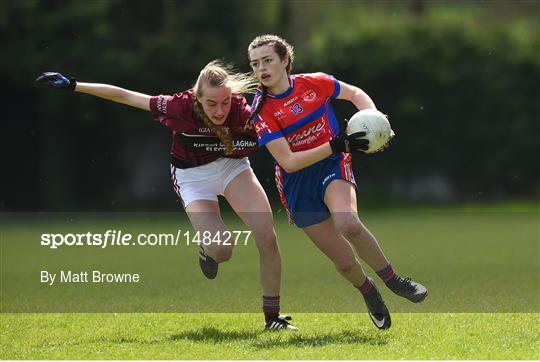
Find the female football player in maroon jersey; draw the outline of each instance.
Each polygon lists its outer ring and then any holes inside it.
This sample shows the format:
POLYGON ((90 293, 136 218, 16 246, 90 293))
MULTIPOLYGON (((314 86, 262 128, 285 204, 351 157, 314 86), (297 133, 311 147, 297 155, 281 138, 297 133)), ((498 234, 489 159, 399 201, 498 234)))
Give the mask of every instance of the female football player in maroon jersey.
POLYGON ((293 47, 277 35, 263 35, 255 38, 248 47, 248 54, 251 67, 260 84, 254 102, 252 119, 261 145, 265 145, 276 160, 276 181, 283 204, 287 210, 291 221, 301 227, 318 248, 332 260, 340 274, 348 280, 362 293, 372 320, 379 329, 389 328, 391 324, 390 314, 373 281, 366 276, 352 249, 351 243, 360 258, 373 268, 393 292, 416 303, 424 300, 427 295, 427 289, 409 278, 401 278, 396 274, 372 233, 365 227, 358 217, 355 181, 351 163, 350 151, 362 151, 367 149, 368 141, 363 132, 346 137, 343 123, 337 121, 330 105, 330 100, 336 98, 350 101, 359 109, 376 108, 371 98, 359 88, 337 80, 333 77, 323 73, 301 74, 292 75, 291 70, 294 57, 293 47))
MULTIPOLYGON (((253 91, 256 84, 251 77, 233 71, 231 67, 218 61, 212 61, 202 70, 193 88, 173 95, 152 96, 105 84, 79 82, 55 72, 42 73, 35 81, 58 88, 88 94, 152 112, 156 120, 172 130, 171 163, 171 176, 174 188, 182 202, 194 229, 202 234, 211 235, 211 239, 226 239, 229 232, 221 217, 217 195, 223 195, 252 232, 260 255, 260 273, 263 295, 262 300, 266 329, 297 329, 290 322, 290 316, 279 315, 280 302, 281 260, 270 206, 265 192, 251 169, 247 155, 258 148, 255 131, 247 126, 251 110, 241 93, 253 91)), ((212 243, 199 249, 199 263, 205 276, 211 280, 217 276, 218 263, 226 261, 232 256, 233 243, 212 243)))

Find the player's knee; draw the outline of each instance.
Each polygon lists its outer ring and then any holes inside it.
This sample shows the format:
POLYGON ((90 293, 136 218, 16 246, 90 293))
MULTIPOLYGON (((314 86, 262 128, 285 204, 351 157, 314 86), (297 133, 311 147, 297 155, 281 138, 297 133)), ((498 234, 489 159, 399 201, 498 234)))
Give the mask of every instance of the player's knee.
POLYGON ((338 260, 340 261, 335 261, 335 266, 338 271, 342 274, 346 274, 350 272, 356 268, 358 263, 357 263, 356 259, 352 258, 346 258, 348 259, 338 260))
POLYGON ((257 246, 259 251, 262 256, 274 257, 279 254, 279 248, 277 243, 277 239, 276 235, 274 231, 273 231, 257 237, 257 246))
POLYGON ((335 223, 337 228, 345 238, 353 238, 361 236, 365 231, 363 226, 359 219, 353 216, 349 216, 347 217, 343 217, 335 223))

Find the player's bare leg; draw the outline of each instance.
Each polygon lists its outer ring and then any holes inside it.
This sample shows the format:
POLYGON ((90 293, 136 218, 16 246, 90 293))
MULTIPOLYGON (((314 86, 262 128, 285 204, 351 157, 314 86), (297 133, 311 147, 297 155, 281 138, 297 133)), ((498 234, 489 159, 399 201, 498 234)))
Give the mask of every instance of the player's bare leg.
POLYGON ((318 248, 334 262, 334 264, 339 273, 348 280, 361 292, 367 307, 371 319, 378 329, 386 329, 390 327, 391 323, 390 315, 386 306, 377 288, 371 279, 366 276, 360 264, 356 258, 350 244, 345 240, 341 234, 336 228, 331 218, 317 224, 306 227, 303 229, 318 248))
POLYGON ((271 208, 265 192, 254 174, 251 170, 246 170, 237 176, 227 185, 224 194, 230 204, 251 231, 259 252, 260 279, 263 293, 263 309, 265 316, 265 325, 267 329, 297 329, 288 321, 292 319, 288 316, 279 316, 281 273, 281 258, 274 226, 271 208))
MULTIPOLYGON (((217 234, 221 235, 228 230, 221 217, 218 202, 209 200, 196 200, 187 205, 186 210, 188 216, 195 231, 198 231, 202 233, 206 231, 213 235, 217 234)), ((217 270, 217 263, 227 261, 232 257, 233 245, 224 245, 216 243, 210 243, 210 245, 201 246, 200 255, 199 254, 201 268, 206 277, 210 279, 216 278, 217 270)))
POLYGON ((322 222, 303 228, 304 231, 312 241, 333 263, 338 272, 355 286, 361 285, 364 281, 366 276, 361 266, 356 258, 350 245, 335 227, 330 218, 322 222))
POLYGON ((423 301, 426 297, 428 293, 427 288, 409 278, 401 278, 397 275, 387 259, 374 236, 360 220, 358 216, 357 209, 356 190, 352 184, 344 180, 335 180, 330 183, 326 190, 325 197, 325 203, 331 212, 334 223, 342 235, 352 244, 360 258, 373 268, 389 288, 396 294, 416 303, 423 301))
POLYGON ((264 295, 279 295, 280 289, 281 267, 281 262, 280 253, 274 228, 272 213, 266 194, 252 171, 247 170, 235 177, 227 186, 224 193, 227 200, 231 206, 251 231, 260 255, 260 260, 261 282, 264 295))
POLYGON ((336 227, 339 231, 353 246, 358 256, 370 266, 373 270, 378 271, 386 267, 389 263, 375 237, 359 219, 357 211, 357 206, 356 191, 354 187, 350 182, 343 180, 333 180, 326 189, 324 201, 332 214, 332 218, 336 227))

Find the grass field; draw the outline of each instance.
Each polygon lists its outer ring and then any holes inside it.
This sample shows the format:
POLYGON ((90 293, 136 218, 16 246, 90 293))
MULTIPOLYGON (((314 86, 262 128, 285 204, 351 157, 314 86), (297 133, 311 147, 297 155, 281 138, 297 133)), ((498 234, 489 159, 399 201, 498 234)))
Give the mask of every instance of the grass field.
MULTIPOLYGON (((539 220, 537 211, 408 211, 376 212, 361 216, 378 238, 397 270, 427 284, 431 296, 421 305, 413 305, 381 289, 393 318, 392 329, 381 332, 373 326, 357 293, 337 275, 332 266, 296 228, 286 225, 279 212, 276 217, 283 262, 282 311, 293 315, 295 323, 302 329, 298 332, 263 333, 262 329, 256 250, 253 244, 237 247, 233 259, 220 267, 220 273, 214 282, 202 278, 196 262, 196 245, 168 248, 138 246, 120 249, 68 248, 52 250, 39 246, 39 233, 120 227, 135 232, 151 229, 166 230, 188 226, 168 215, 151 222, 136 215, 119 220, 111 216, 77 216, 69 222, 54 220, 5 218, 1 229, 2 299, 0 359, 374 359, 540 359, 540 235, 539 220), (143 275, 143 282, 135 288, 98 288, 87 285, 46 287, 39 282, 39 270, 82 269, 91 267, 112 270, 135 270, 143 275), (52 313, 61 311, 82 312, 114 311, 118 313, 52 313)), ((234 219, 230 219, 230 228, 242 228, 234 219)))
POLYGON ((383 332, 376 330, 364 314, 296 314, 295 319, 302 328, 299 332, 287 331, 264 333, 261 329, 260 314, 6 314, 1 315, 1 349, 0 358, 5 359, 533 359, 540 358, 538 314, 444 314, 440 313, 418 314, 393 314, 393 328, 383 332))

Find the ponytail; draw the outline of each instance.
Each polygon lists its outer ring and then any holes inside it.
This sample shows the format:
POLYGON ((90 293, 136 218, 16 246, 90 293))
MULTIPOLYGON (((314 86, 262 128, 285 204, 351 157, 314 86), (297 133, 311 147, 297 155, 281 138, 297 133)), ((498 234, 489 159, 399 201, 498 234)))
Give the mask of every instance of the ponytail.
POLYGON ((248 121, 249 122, 253 123, 254 118, 260 113, 262 109, 267 98, 268 92, 268 90, 266 86, 262 85, 262 90, 261 95, 257 103, 256 109, 252 111, 252 113, 248 121))

